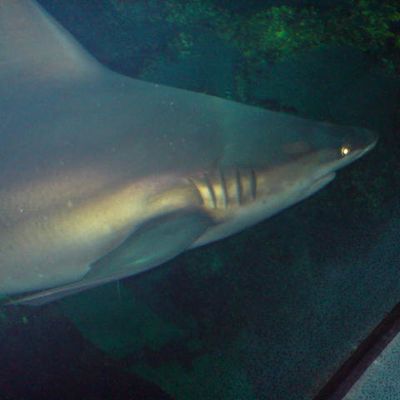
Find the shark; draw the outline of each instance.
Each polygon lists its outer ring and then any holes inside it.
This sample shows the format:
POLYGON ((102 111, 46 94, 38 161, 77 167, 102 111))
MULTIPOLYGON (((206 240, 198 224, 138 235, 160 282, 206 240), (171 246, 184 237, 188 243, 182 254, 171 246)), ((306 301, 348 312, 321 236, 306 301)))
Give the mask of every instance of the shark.
POLYGON ((315 193, 332 181, 337 171, 370 151, 377 143, 377 134, 367 129, 310 120, 216 97, 138 80, 114 72, 102 65, 79 44, 77 40, 40 5, 32 0, 0 0, 0 294, 10 296, 12 304, 40 305, 85 290, 143 272, 162 264, 183 252, 230 236, 275 214, 315 193))

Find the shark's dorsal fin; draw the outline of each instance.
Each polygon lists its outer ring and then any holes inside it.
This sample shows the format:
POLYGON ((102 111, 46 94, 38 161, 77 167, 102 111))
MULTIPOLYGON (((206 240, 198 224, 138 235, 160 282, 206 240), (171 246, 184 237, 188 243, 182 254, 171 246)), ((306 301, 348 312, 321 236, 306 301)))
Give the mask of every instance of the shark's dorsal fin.
POLYGON ((42 7, 32 0, 0 0, 0 82, 11 81, 12 85, 16 81, 22 83, 32 81, 42 81, 79 79, 89 76, 93 77, 96 73, 100 73, 105 70, 95 59, 82 48, 70 34, 47 13, 42 7))

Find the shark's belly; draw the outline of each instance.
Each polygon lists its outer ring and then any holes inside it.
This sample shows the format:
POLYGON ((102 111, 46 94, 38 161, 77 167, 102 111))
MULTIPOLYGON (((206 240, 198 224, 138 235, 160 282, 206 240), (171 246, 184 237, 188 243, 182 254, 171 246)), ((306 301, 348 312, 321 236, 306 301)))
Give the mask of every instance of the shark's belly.
POLYGON ((93 196, 76 204, 65 196, 63 201, 58 200, 53 204, 46 204, 45 208, 28 209, 20 208, 18 216, 16 212, 16 206, 0 199, 0 213, 3 217, 0 221, 0 293, 9 294, 61 285, 81 279, 90 269, 91 264, 106 254, 121 243, 140 220, 137 216, 135 204, 135 198, 132 192, 133 188, 127 187, 99 197, 93 196), (126 197, 131 198, 131 202, 123 201, 126 197))
POLYGON ((51 216, 37 217, 20 221, 16 224, 2 231, 0 235, 0 292, 9 294, 38 289, 65 284, 80 279, 89 271, 91 263, 112 249, 113 245, 122 239, 122 232, 107 231, 99 225, 95 227, 85 225, 83 220, 79 224, 79 218, 73 223, 65 221, 60 221, 60 216, 51 216))

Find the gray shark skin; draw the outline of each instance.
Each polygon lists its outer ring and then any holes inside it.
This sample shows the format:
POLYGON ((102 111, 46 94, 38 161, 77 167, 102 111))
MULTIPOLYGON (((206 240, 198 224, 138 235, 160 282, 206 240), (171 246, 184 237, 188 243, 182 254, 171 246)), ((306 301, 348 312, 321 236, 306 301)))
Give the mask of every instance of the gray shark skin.
POLYGON ((214 97, 136 80, 109 71, 95 60, 39 5, 29 0, 0 0, 0 293, 9 295, 37 291, 12 303, 39 305, 108 282, 130 276, 157 266, 185 251, 231 235, 268 217, 304 199, 322 188, 334 178, 335 171, 354 161, 373 148, 377 139, 376 134, 361 128, 336 126, 328 123, 311 121, 214 97))

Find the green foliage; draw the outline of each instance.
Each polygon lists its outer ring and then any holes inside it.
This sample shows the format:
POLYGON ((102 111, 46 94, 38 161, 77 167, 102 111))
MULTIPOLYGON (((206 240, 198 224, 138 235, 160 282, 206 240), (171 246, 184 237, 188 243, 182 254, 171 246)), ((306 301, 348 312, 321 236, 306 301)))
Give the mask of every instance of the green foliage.
POLYGON ((335 44, 351 46, 377 56, 387 68, 392 70, 396 68, 395 64, 399 61, 393 53, 393 49, 400 50, 400 39, 394 28, 396 23, 400 23, 400 10, 399 5, 386 1, 364 0, 348 0, 347 4, 328 9, 319 9, 315 6, 301 7, 291 7, 287 6, 269 7, 264 10, 254 14, 238 24, 239 31, 237 43, 245 56, 253 61, 260 61, 264 59, 273 60, 281 59, 301 49, 307 49, 329 44, 335 44))
POLYGON ((352 45, 364 51, 373 52, 381 52, 383 48, 393 41, 395 45, 399 46, 400 42, 394 31, 393 27, 395 23, 400 22, 400 6, 388 1, 364 0, 349 0, 349 4, 343 7, 338 8, 331 18, 326 18, 326 32, 333 41, 352 45))
POLYGON ((249 62, 257 64, 265 60, 274 61, 284 58, 299 50, 332 44, 352 46, 358 49, 376 56, 389 71, 395 71, 400 63, 400 34, 395 30, 400 21, 400 7, 395 0, 347 0, 338 4, 333 4, 331 8, 322 7, 317 1, 306 6, 266 5, 263 9, 240 14, 236 14, 221 7, 217 0, 195 0, 188 2, 181 0, 169 0, 165 2, 167 21, 179 28, 172 46, 188 55, 193 42, 196 29, 211 29, 228 42, 238 47, 249 62))
POLYGON ((249 65, 257 66, 265 61, 273 62, 289 56, 298 51, 328 45, 340 45, 351 46, 375 56, 389 72, 396 72, 400 64, 400 6, 397 0, 343 0, 339 2, 332 2, 330 7, 314 0, 300 6, 298 2, 288 1, 268 2, 256 7, 249 6, 244 12, 236 10, 220 0, 144 0, 132 1, 110 0, 110 20, 116 24, 128 26, 124 30, 126 37, 122 35, 120 40, 132 47, 133 55, 145 53, 155 58, 168 48, 168 56, 183 58, 191 56, 198 40, 203 36, 210 32, 229 45, 238 48, 249 65), (156 35, 159 40, 153 40, 156 35))
POLYGON ((209 0, 193 0, 189 2, 178 0, 166 0, 165 5, 167 12, 167 21, 175 25, 188 28, 196 24, 202 24, 218 26, 224 14, 213 4, 213 1, 209 0))
POLYGON ((182 0, 167 0, 164 4, 166 16, 166 21, 175 27, 175 35, 170 44, 170 49, 176 52, 179 57, 184 57, 189 56, 199 31, 210 30, 222 36, 226 30, 231 31, 230 24, 230 18, 229 13, 217 7, 212 0, 193 0, 189 2, 182 0))
POLYGON ((255 57, 268 55, 269 58, 277 59, 293 53, 295 51, 304 48, 314 47, 320 44, 321 39, 323 32, 323 24, 319 18, 316 10, 312 8, 297 10, 295 8, 286 6, 271 7, 255 14, 239 25, 240 33, 238 43, 246 57, 255 57))

